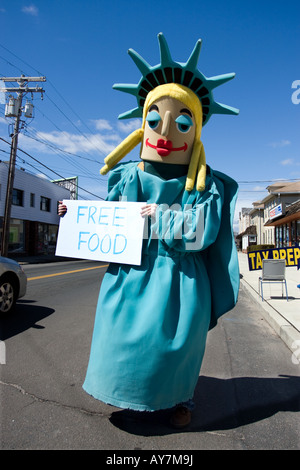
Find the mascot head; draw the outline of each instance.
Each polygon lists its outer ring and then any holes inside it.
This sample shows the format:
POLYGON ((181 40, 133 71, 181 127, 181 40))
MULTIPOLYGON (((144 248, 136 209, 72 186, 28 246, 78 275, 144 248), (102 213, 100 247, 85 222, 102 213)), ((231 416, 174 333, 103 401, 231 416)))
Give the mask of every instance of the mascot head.
POLYGON ((141 56, 131 49, 128 52, 143 75, 137 85, 127 84, 115 84, 112 88, 134 95, 137 100, 137 107, 120 115, 119 119, 142 117, 142 127, 131 134, 104 159, 105 165, 99 172, 104 175, 138 144, 142 143, 140 153, 141 159, 147 161, 156 161, 171 164, 189 165, 186 183, 186 190, 191 191, 194 187, 196 181, 196 190, 201 191, 205 190, 206 162, 203 145, 200 139, 202 128, 208 121, 212 114, 238 114, 239 110, 214 101, 212 90, 235 77, 233 73, 207 78, 197 69, 197 65, 201 47, 201 40, 197 42, 187 62, 184 64, 173 61, 166 40, 161 32, 158 36, 161 62, 152 68, 141 56))

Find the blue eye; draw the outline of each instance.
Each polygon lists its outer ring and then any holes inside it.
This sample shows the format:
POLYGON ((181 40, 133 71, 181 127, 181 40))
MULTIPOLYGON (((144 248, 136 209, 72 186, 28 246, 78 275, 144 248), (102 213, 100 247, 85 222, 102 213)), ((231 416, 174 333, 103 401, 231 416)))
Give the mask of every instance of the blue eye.
POLYGON ((147 121, 150 128, 152 129, 156 129, 158 125, 161 120, 161 118, 159 114, 155 111, 152 111, 147 115, 146 120, 147 121))
POLYGON ((175 121, 177 125, 178 130, 183 133, 187 133, 193 125, 192 119, 187 115, 183 115, 183 114, 179 116, 175 121))

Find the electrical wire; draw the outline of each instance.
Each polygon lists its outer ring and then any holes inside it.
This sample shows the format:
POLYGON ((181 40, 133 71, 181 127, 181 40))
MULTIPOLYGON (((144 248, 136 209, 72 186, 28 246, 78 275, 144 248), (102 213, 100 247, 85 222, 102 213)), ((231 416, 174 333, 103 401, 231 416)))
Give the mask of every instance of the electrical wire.
MULTIPOLYGON (((70 164, 70 163, 80 171, 84 173, 83 177, 88 178, 95 180, 94 174, 91 174, 87 168, 80 165, 76 163, 65 155, 71 155, 84 160, 93 162, 102 165, 102 163, 84 156, 76 154, 73 154, 53 145, 52 143, 43 141, 35 136, 31 135, 29 136, 28 128, 27 126, 25 134, 28 137, 41 142, 46 145, 50 148, 57 154, 70 164)), ((101 149, 84 134, 80 130, 52 99, 52 98, 47 95, 46 96, 52 103, 63 115, 67 119, 80 135, 81 135, 93 146, 102 153, 104 153, 101 149)), ((67 102, 59 92, 52 82, 48 81, 52 87, 64 102, 80 120, 82 122, 83 122, 79 115, 74 110, 67 102)), ((0 46, 19 60, 20 60, 39 74, 42 75, 40 71, 36 69, 12 52, 7 48, 0 43, 0 46)), ((100 185, 107 184, 107 178, 99 175, 97 180, 100 185)), ((5 61, 10 65, 23 73, 25 72, 1 56, 1 58, 5 61)), ((63 131, 52 121, 48 118, 49 121, 54 125, 56 129, 63 133, 63 131)), ((41 114, 47 118, 47 116, 43 113, 41 114)), ((89 130, 92 134, 92 131, 85 125, 89 130)), ((39 108, 35 106, 37 109, 39 108)))
POLYGON ((70 156, 75 157, 95 163, 100 163, 95 160, 65 151, 64 150, 45 140, 36 138, 34 134, 29 135, 33 133, 27 129, 24 135, 28 138, 32 139, 40 143, 49 147, 52 151, 65 160, 74 167, 75 167, 84 174, 84 177, 92 179, 97 180, 100 185, 107 184, 106 178, 99 175, 99 179, 95 177, 95 173, 91 173, 87 168, 74 161, 70 156))
MULTIPOLYGON (((40 165, 44 167, 48 170, 50 171, 61 178, 62 179, 66 179, 65 177, 48 167, 47 165, 43 164, 38 160, 27 152, 18 147, 18 151, 22 152, 23 153, 35 161, 40 165)), ((77 188, 85 192, 102 200, 106 200, 100 196, 93 193, 85 189, 80 186, 77 188)), ((0 136, 0 140, 1 140, 7 144, 9 145, 11 144, 1 137, 0 136)))
MULTIPOLYGON (((49 99, 56 108, 70 123, 92 146, 105 156, 106 156, 102 149, 97 146, 92 142, 88 138, 74 123, 60 108, 48 94, 45 94, 46 99, 49 99)), ((92 132, 86 124, 78 114, 71 106, 61 94, 49 78, 47 78, 47 82, 64 102, 85 127, 92 133, 92 132)), ((34 71, 41 76, 46 76, 34 67, 1 44, 0 43, 0 47, 1 47, 34 71)), ((25 72, 16 66, 12 64, 5 59, 1 57, 2 59, 7 61, 11 65, 23 73, 25 72)))
MULTIPOLYGON (((37 137, 32 135, 28 135, 28 129, 26 134, 26 136, 47 146, 57 153, 61 152, 61 153, 97 163, 102 164, 102 163, 74 153, 68 152, 56 146, 52 143, 48 141, 40 139, 37 137)), ((105 155, 102 149, 95 145, 78 127, 56 103, 47 93, 45 96, 53 105, 68 121, 76 130, 81 135, 102 154, 105 155)), ((59 97, 72 112, 89 131, 91 134, 93 133, 87 125, 59 91, 49 78, 47 81, 59 97)), ((16 54, 11 51, 1 43, 0 47, 31 69, 41 76, 46 76, 44 74, 16 54)), ((237 181, 237 183, 241 185, 248 184, 271 183, 278 182, 278 179, 272 179, 270 180, 255 180, 237 181)), ((2 56, 0 56, 1 59, 14 68, 23 74, 25 74, 24 70, 21 69, 2 56)), ((265 190, 254 190, 240 189, 238 193, 261 193, 265 190)), ((42 112, 37 107, 38 111, 55 126, 58 131, 63 132, 55 123, 42 112)), ((95 179, 89 175, 85 168, 78 166, 76 167, 86 174, 83 177, 95 179)), ((298 181, 300 179, 284 179, 289 182, 298 181)), ((34 158, 21 149, 20 150, 32 158, 34 158)), ((38 163, 47 168, 47 166, 39 162, 38 163)), ((76 165, 72 159, 72 165, 76 166, 76 165)), ((50 169, 51 172, 58 174, 55 171, 50 169)), ((101 179, 97 179, 99 183, 102 183, 101 179)), ((82 190, 88 192, 88 191, 82 188, 82 190)), ((69 163, 71 161, 65 160, 69 163)))

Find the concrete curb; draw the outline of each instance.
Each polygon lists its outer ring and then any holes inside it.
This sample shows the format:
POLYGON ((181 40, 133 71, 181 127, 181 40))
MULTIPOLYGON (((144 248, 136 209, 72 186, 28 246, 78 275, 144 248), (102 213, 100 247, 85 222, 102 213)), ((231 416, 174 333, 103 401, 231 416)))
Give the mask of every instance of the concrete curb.
POLYGON ((300 347, 300 332, 279 312, 265 300, 262 302, 260 297, 257 291, 243 278, 241 278, 241 283, 246 289, 260 308, 265 319, 278 335, 284 342, 291 351, 294 351, 295 349, 300 347))

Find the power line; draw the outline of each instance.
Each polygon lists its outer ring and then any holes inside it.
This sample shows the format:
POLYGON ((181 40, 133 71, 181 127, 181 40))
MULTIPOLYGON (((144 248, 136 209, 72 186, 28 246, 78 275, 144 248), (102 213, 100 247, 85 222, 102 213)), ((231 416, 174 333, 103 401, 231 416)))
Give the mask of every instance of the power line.
MULTIPOLYGON (((69 164, 78 169, 80 173, 81 172, 84 173, 87 178, 91 178, 94 179, 95 177, 95 173, 91 173, 91 171, 85 166, 73 160, 75 159, 70 157, 75 156, 53 145, 46 140, 38 139, 34 137, 30 136, 26 134, 26 137, 28 137, 34 140, 47 146, 55 153, 69 164)), ((105 184, 106 187, 106 179, 102 177, 99 174, 99 178, 97 180, 102 187, 105 184)), ((91 160, 94 163, 98 163, 92 160, 91 160)))
MULTIPOLYGON (((44 97, 49 100, 55 107, 70 123, 74 127, 78 133, 84 137, 90 144, 104 155, 105 155, 102 149, 97 146, 81 131, 58 105, 54 101, 48 94, 44 97)), ((52 87, 55 92, 65 104, 72 112, 92 134, 92 131, 73 108, 59 91, 49 78, 47 78, 48 84, 52 87)), ((78 157, 89 161, 89 160, 97 163, 102 164, 103 163, 79 155, 73 154, 57 147, 52 143, 40 140, 28 135, 26 136, 34 140, 39 141, 43 143, 54 150, 59 151, 63 153, 78 157)), ((40 75, 44 75, 41 72, 26 61, 10 50, 2 44, 0 44, 0 47, 31 69, 40 75)), ((274 183, 278 181, 278 179, 273 179, 269 180, 238 181, 236 182, 239 184, 249 184, 270 183, 274 183)), ((9 61, 5 57, 0 56, 1 59, 5 61, 11 66, 24 73, 24 71, 9 61)), ((43 113, 41 114, 50 121, 55 128, 61 132, 63 132, 54 122, 43 113)), ((244 192, 254 193, 258 192, 262 192, 265 190, 255 190, 251 191, 240 189, 239 193, 244 192)), ((299 178, 293 179, 287 179, 283 179, 288 182, 299 181, 299 178)), ((99 179, 100 184, 103 182, 99 179)), ((74 164, 73 160, 72 162, 73 166, 74 164)))
MULTIPOLYGON (((102 149, 97 146, 92 142, 89 139, 73 122, 60 108, 51 98, 49 95, 46 95, 46 99, 48 98, 57 109, 70 123, 90 144, 102 154, 106 156, 102 149)), ((78 114, 71 106, 61 94, 49 78, 47 78, 47 81, 54 90, 58 95, 74 114, 83 124, 92 134, 92 132, 90 129, 78 114)), ((1 47, 16 58, 25 64, 25 65, 41 75, 44 75, 38 70, 11 51, 6 47, 0 44, 1 47)), ((18 69, 19 68, 7 61, 9 64, 18 69)), ((7 59, 1 58, 5 61, 7 59)))
MULTIPOLYGON (((56 175, 60 177, 58 178, 66 179, 65 177, 53 170, 46 165, 42 163, 34 157, 27 152, 18 147, 18 151, 20 151, 26 155, 31 158, 35 161, 40 165, 44 167, 48 170, 55 174, 56 175)), ((93 193, 85 189, 80 186, 78 186, 79 189, 85 192, 102 200, 106 200, 100 196, 93 193)), ((11 144, 1 137, 0 138, 1 140, 9 145, 11 144)))
MULTIPOLYGON (((270 180, 262 180, 244 181, 237 181, 238 184, 249 184, 266 183, 273 183, 280 182, 283 180, 281 179, 272 179, 270 180)), ((300 180, 299 178, 291 179, 290 178, 288 179, 284 178, 284 181, 290 181, 288 182, 298 181, 300 180)))
POLYGON ((70 152, 59 147, 50 142, 45 139, 34 137, 26 133, 23 135, 25 135, 29 138, 38 142, 42 143, 46 145, 50 148, 60 151, 71 156, 72 156, 88 161, 99 164, 102 164, 102 162, 77 154, 70 152))

